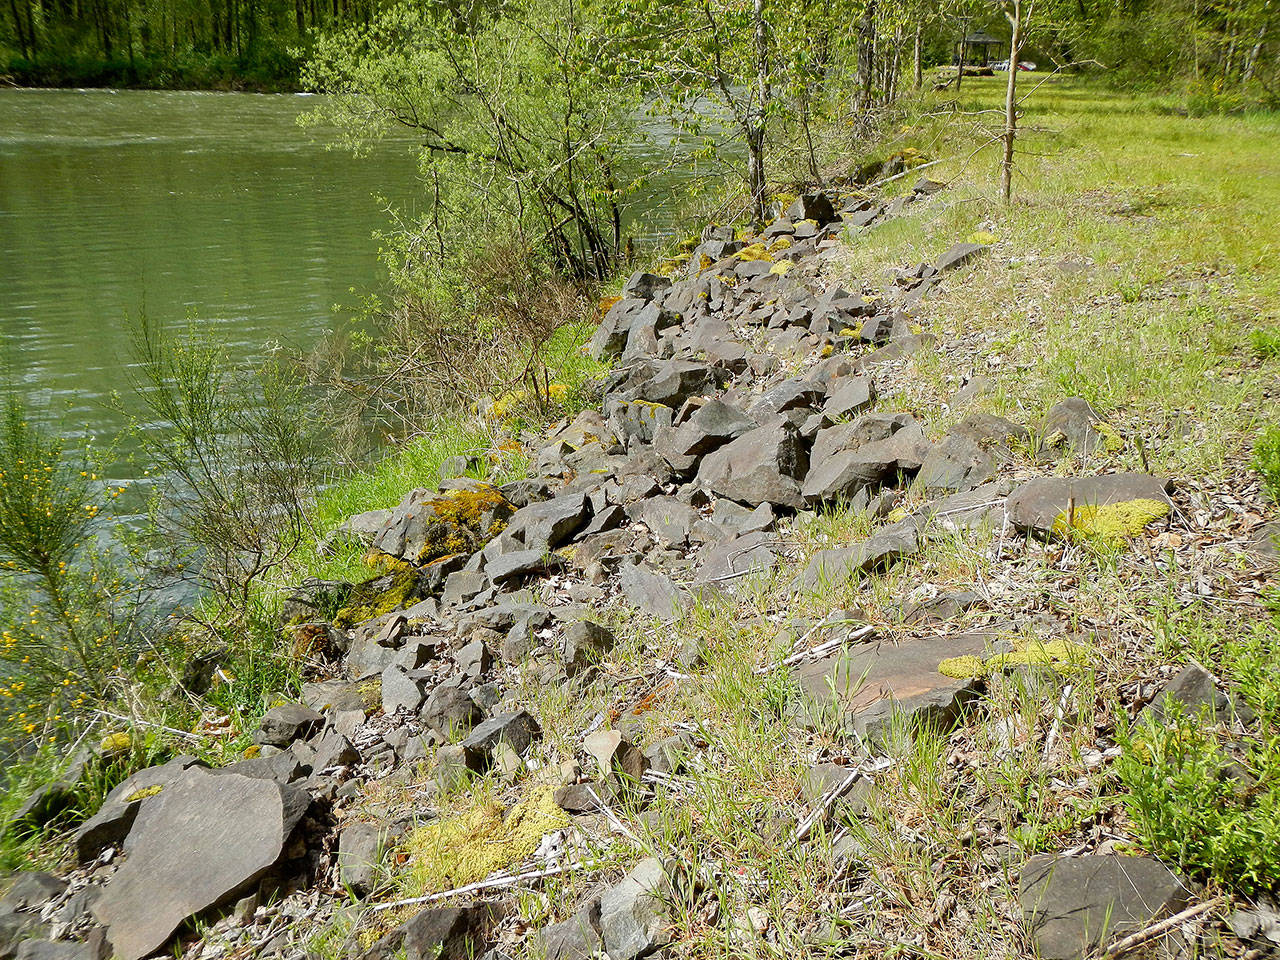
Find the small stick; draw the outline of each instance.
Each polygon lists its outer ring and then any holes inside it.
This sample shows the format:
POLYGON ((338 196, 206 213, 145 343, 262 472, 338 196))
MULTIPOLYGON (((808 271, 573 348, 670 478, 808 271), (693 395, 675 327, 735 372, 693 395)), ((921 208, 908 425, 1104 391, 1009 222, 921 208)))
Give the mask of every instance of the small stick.
POLYGON ((611 825, 634 843, 639 843, 638 838, 616 815, 597 793, 593 787, 588 786, 588 792, 611 825))
POLYGON ((603 866, 599 862, 588 864, 577 862, 570 862, 559 866, 526 871, 516 874, 507 874, 499 877, 470 884, 439 893, 376 905, 372 908, 372 912, 381 912, 399 907, 429 903, 453 896, 510 886, 520 882, 559 875, 580 868, 593 868, 603 866))
POLYGON ((1113 960, 1134 948, 1157 938, 1182 923, 1199 916, 1223 904, 1223 898, 1219 896, 1208 901, 1189 907, 1170 917, 1112 943, 1101 955, 1101 960, 1113 960))
POLYGON ((758 675, 767 673, 773 670, 800 662, 809 657, 821 654, 849 642, 863 639, 875 633, 875 626, 868 625, 857 630, 846 636, 826 641, 814 647, 794 653, 780 661, 756 669, 752 672, 758 675))
POLYGON ((121 715, 101 709, 95 709, 95 713, 125 722, 151 728, 166 732, 193 742, 202 742, 204 738, 196 734, 163 725, 121 715))
POLYGON ((1073 691, 1073 685, 1069 684, 1064 690, 1055 713, 1055 717, 1046 740, 1043 754, 1043 758, 1047 760, 1055 743, 1064 714, 1067 701, 1073 691))
POLYGON ((863 775, 861 769, 854 769, 845 779, 828 791, 822 798, 817 806, 801 821, 797 825, 784 848, 789 847, 804 840, 808 836, 814 825, 836 801, 840 797, 848 791, 856 780, 863 775))

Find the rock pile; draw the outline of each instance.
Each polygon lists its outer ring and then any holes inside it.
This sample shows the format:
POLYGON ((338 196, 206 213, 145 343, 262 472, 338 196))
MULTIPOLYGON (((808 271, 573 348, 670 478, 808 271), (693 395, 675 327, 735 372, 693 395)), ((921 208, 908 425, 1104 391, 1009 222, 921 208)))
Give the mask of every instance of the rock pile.
MULTIPOLYGON (((516 778, 542 734, 538 720, 502 686, 503 669, 517 665, 549 685, 591 670, 617 641, 596 611, 617 597, 653 618, 674 619, 699 598, 731 593, 760 575, 790 578, 795 591, 898 563, 934 539, 986 527, 1050 538, 1081 530, 1120 534, 1170 511, 1169 484, 1145 475, 1029 479, 1015 485, 999 475, 1016 448, 1050 462, 1069 451, 1087 455, 1107 443, 1098 415, 1081 399, 1066 400, 1032 428, 976 412, 936 439, 909 413, 879 399, 878 369, 932 345, 908 312, 941 277, 985 253, 981 244, 963 243, 897 276, 889 292, 852 291, 825 283, 821 270, 844 232, 865 229, 887 213, 875 200, 810 193, 755 238, 715 229, 675 277, 636 273, 600 322, 590 351, 616 367, 600 386, 600 404, 557 426, 534 452, 534 476, 502 486, 451 476, 392 507, 349 519, 333 536, 366 543, 388 572, 364 584, 307 582, 284 606, 288 630, 311 637, 331 658, 333 673, 305 685, 302 701, 269 710, 256 733, 256 755, 215 771, 183 756, 131 776, 76 833, 76 850, 86 870, 71 888, 51 876, 27 875, 8 892, 0 918, 0 956, 35 956, 142 957, 158 951, 191 918, 227 923, 256 916, 262 892, 308 888, 326 877, 363 897, 376 890, 383 856, 404 834, 403 824, 350 823, 335 837, 328 813, 376 781, 434 760, 430 775, 443 793, 488 770, 516 778), (802 556, 780 531, 798 511, 848 504, 879 523, 868 538, 802 556), (554 604, 534 587, 551 575, 560 588, 554 604), (909 492, 918 505, 909 512, 894 507, 909 492)), ((956 676, 943 662, 977 663, 1005 651, 986 633, 963 633, 936 640, 887 644, 852 611, 835 611, 796 661, 805 702, 796 710, 796 724, 831 723, 870 743, 896 714, 948 723, 982 690, 978 671, 956 676)), ((1141 922, 1181 903, 1181 886, 1157 863, 1034 859, 1023 872, 1024 907, 1044 956, 1069 958, 1097 945, 1102 924, 1141 922), (1116 878, 1141 874, 1144 887, 1115 896, 1116 878)), ((669 941, 672 892, 694 881, 668 863, 648 859, 577 906, 571 918, 531 935, 548 958, 586 957, 602 949, 614 960, 645 957, 669 941)), ((593 813, 655 776, 669 775, 694 746, 688 736, 640 745, 628 730, 603 727, 580 740, 592 773, 563 777, 554 800, 571 814, 593 813)), ((482 956, 503 916, 501 895, 460 905, 426 905, 371 946, 349 945, 352 956, 482 956)), ((977 598, 956 594, 908 612, 920 620, 955 617, 977 598)), ((899 206, 935 194, 939 185, 924 180, 899 206)), ((701 653, 694 644, 675 667, 693 669, 701 653)), ((285 941, 266 936, 257 952, 280 952, 285 941)))

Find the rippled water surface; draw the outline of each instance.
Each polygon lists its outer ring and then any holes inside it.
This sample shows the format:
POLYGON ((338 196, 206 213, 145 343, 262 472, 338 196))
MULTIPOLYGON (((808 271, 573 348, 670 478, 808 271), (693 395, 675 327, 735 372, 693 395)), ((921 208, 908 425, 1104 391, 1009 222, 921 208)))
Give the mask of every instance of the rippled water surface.
POLYGON ((61 414, 68 432, 87 432, 110 442, 125 424, 106 404, 113 391, 127 392, 131 334, 128 317, 143 312, 168 322, 195 316, 214 324, 239 355, 257 355, 270 341, 305 349, 339 320, 333 306, 356 302, 351 290, 368 290, 380 281, 373 233, 387 222, 376 193, 412 202, 416 168, 408 141, 389 145, 364 159, 325 149, 322 139, 298 128, 295 118, 308 107, 307 97, 183 92, 47 91, 0 89, 0 374, 33 400, 61 414))

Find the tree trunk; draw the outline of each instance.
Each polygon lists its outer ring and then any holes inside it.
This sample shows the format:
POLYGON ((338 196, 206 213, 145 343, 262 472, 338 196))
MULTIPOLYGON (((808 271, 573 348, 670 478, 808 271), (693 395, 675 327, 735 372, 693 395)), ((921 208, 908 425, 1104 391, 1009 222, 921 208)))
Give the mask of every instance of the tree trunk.
POLYGON ((763 226, 767 199, 767 184, 764 158, 768 109, 771 99, 771 85, 769 67, 769 45, 768 26, 764 17, 764 0, 754 0, 753 9, 758 95, 756 107, 758 112, 756 120, 750 123, 746 138, 749 152, 748 182, 751 193, 753 220, 757 229, 763 226))
POLYGON ((31 49, 26 35, 18 6, 16 0, 10 0, 10 5, 11 11, 20 51, 23 58, 29 60, 31 56, 31 49))
POLYGON ((858 91, 855 107, 856 112, 860 114, 869 108, 874 80, 875 52, 875 24, 876 0, 868 0, 859 27, 857 58, 857 74, 856 83, 858 91))
POLYGON ((1263 22, 1259 28, 1256 41, 1247 58, 1245 67, 1242 77, 1242 82, 1247 83, 1252 79, 1256 64, 1261 54, 1264 45, 1267 32, 1268 24, 1265 18, 1271 4, 1271 0, 1266 0, 1262 8, 1263 22))
POLYGON ((922 25, 918 23, 916 27, 914 35, 913 54, 913 89, 919 91, 923 86, 922 63, 922 25))
POLYGON ((1011 34, 1008 79, 1005 102, 1005 122, 1003 156, 1001 174, 1001 193, 1003 200, 1007 203, 1011 200, 1014 151, 1016 136, 1017 113, 1016 82, 1018 70, 1017 63, 1021 48, 1023 21, 1021 0, 1011 0, 1011 8, 1006 7, 1006 13, 1011 26, 1011 34))

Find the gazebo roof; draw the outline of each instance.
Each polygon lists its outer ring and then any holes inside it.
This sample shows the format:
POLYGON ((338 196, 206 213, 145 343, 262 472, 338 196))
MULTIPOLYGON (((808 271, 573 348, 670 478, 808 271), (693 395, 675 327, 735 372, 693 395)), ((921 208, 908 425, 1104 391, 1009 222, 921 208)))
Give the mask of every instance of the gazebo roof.
POLYGON ((985 45, 1000 44, 1002 41, 983 31, 979 30, 969 34, 965 38, 966 44, 981 45, 985 45))

